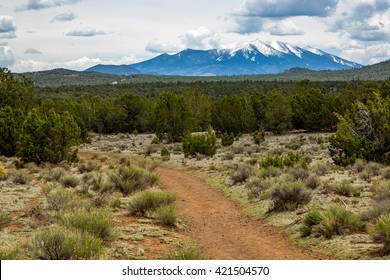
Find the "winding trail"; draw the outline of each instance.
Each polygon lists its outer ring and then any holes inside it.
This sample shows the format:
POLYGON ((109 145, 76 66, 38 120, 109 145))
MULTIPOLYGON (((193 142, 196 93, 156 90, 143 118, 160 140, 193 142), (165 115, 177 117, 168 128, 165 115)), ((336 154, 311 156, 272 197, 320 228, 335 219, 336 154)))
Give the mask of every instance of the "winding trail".
POLYGON ((256 221, 252 219, 245 214, 240 206, 227 198, 218 190, 208 185, 203 181, 182 171, 172 169, 165 167, 160 167, 156 170, 160 175, 162 186, 165 190, 176 193, 178 198, 176 203, 178 211, 185 219, 188 224, 188 228, 185 233, 198 242, 202 248, 202 254, 211 259, 226 260, 230 259, 237 260, 289 260, 312 259, 323 259, 324 257, 296 247, 291 244, 287 238, 277 232, 275 228, 266 225, 260 221, 256 221))

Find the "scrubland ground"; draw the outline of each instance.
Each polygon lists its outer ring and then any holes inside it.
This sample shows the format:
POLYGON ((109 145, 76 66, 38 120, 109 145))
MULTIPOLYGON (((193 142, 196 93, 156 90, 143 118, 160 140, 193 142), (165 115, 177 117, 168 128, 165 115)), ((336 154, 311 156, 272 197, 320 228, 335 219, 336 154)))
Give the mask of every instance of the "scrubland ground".
POLYGON ((354 166, 342 167, 333 164, 328 149, 330 134, 322 133, 311 134, 295 133, 285 135, 266 135, 264 143, 254 144, 250 135, 244 135, 228 147, 219 146, 217 153, 212 159, 201 155, 185 159, 180 143, 168 144, 154 142, 154 135, 93 135, 91 143, 79 146, 79 161, 75 163, 63 163, 56 165, 21 164, 14 158, 0 158, 4 175, 0 183, 0 258, 42 259, 64 258, 83 259, 136 259, 201 258, 200 253, 206 258, 256 258, 297 259, 320 258, 343 259, 388 259, 375 227, 378 217, 390 211, 390 168, 374 163, 357 162, 354 166), (239 241, 225 252, 221 244, 233 243, 223 233, 209 231, 207 235, 203 235, 210 227, 206 222, 213 214, 219 222, 239 225, 233 238, 239 241), (198 194, 200 200, 210 200, 206 210, 189 203, 193 198, 185 197, 196 193, 193 185, 186 194, 178 192, 188 186, 195 175, 199 184, 214 191, 215 199, 198 194), (257 248, 263 248, 267 242, 263 230, 277 243, 274 255, 256 253, 257 248), (174 188, 169 176, 182 176, 174 188), (213 204, 220 204, 228 209, 213 208, 213 204), (294 249, 289 242, 305 249, 294 249), (291 253, 282 254, 276 253, 291 249, 291 253), (249 236, 245 230, 248 226, 252 230, 249 236), (229 198, 236 203, 225 202, 225 197, 229 198), (61 251, 54 244, 63 244, 61 251), (217 195, 222 192, 226 197, 217 195))

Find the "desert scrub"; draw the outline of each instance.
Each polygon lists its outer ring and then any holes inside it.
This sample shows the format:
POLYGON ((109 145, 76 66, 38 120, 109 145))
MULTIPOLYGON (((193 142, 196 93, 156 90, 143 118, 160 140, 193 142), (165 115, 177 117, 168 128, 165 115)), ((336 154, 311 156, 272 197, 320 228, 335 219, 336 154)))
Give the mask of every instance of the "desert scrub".
POLYGON ((98 171, 100 169, 100 165, 99 165, 96 163, 89 161, 87 162, 82 162, 77 165, 77 168, 80 173, 85 173, 94 171, 98 171))
POLYGON ((233 152, 229 151, 228 151, 222 155, 222 159, 225 160, 233 160, 235 156, 235 154, 233 152))
POLYGON ((327 210, 323 212, 323 218, 321 222, 318 226, 318 233, 326 238, 332 238, 333 235, 345 235, 353 233, 361 232, 365 231, 366 225, 359 216, 348 210, 339 206, 330 206, 327 210))
POLYGON ((268 166, 270 167, 262 168, 260 169, 259 174, 258 172, 259 177, 264 178, 262 179, 273 177, 278 177, 280 174, 280 170, 276 167, 272 166, 268 166))
POLYGON ((1 210, 0 211, 0 231, 1 231, 11 223, 12 219, 11 215, 8 213, 1 210))
POLYGON ((205 259, 201 254, 201 250, 199 246, 195 244, 190 244, 190 245, 182 247, 175 251, 169 252, 169 253, 166 259, 169 260, 205 260, 205 259))
POLYGON ((139 192, 133 195, 130 200, 128 206, 128 210, 130 215, 139 215, 144 216, 147 212, 154 211, 158 208, 167 205, 172 204, 176 199, 176 195, 172 193, 165 192, 157 189, 150 189, 145 191, 139 192))
POLYGON ((308 177, 305 181, 305 186, 309 189, 313 189, 313 190, 317 188, 321 185, 321 182, 319 178, 315 176, 312 176, 308 177))
POLYGON ((111 174, 110 178, 114 186, 114 188, 126 195, 128 195, 136 191, 142 190, 152 186, 156 184, 159 180, 159 178, 157 174, 148 171, 140 167, 130 165, 132 166, 123 166, 119 167, 115 173, 111 174))
POLYGON ((344 181, 333 183, 330 187, 331 190, 335 193, 342 196, 350 197, 357 192, 353 187, 351 182, 347 180, 342 180, 344 181))
POLYGON ((248 165, 244 164, 239 164, 232 170, 231 171, 229 175, 232 181, 233 181, 233 185, 244 182, 245 181, 252 175, 252 167, 248 165))
POLYGON ((322 176, 326 175, 326 174, 331 168, 330 164, 326 162, 318 162, 314 164, 310 168, 312 172, 313 172, 318 176, 322 176))
POLYGON ((89 233, 105 242, 110 242, 114 240, 117 236, 117 232, 115 227, 112 221, 112 214, 109 210, 105 209, 92 209, 89 211, 81 210, 74 212, 69 212, 63 213, 58 216, 58 220, 61 225, 67 228, 71 228, 79 230, 89 233))
POLYGON ((290 167, 289 174, 291 174, 295 181, 296 180, 304 180, 308 178, 310 174, 310 172, 306 169, 299 166, 291 168, 290 167))
POLYGON ((45 260, 79 260, 98 259, 103 254, 104 248, 102 242, 98 239, 90 235, 58 226, 52 226, 54 227, 45 228, 34 235, 31 239, 29 248, 33 257, 36 259, 45 260))
POLYGON ((47 208, 50 210, 59 211, 73 211, 79 209, 88 209, 91 207, 90 202, 86 200, 81 198, 71 189, 56 188, 48 192, 46 195, 47 208))
POLYGON ((30 176, 22 171, 18 171, 12 174, 12 181, 16 184, 24 185, 28 183, 32 180, 30 176))
POLYGON ((0 181, 3 181, 7 179, 8 178, 8 174, 3 164, 1 162, 0 164, 0 181))
POLYGON ((295 166, 299 164, 303 167, 305 167, 309 164, 303 159, 302 159, 299 153, 291 151, 289 151, 283 156, 279 155, 278 153, 273 155, 274 154, 269 154, 264 158, 260 161, 260 166, 264 168, 266 168, 272 166, 280 168, 287 167, 291 167, 295 166))
POLYGON ((73 175, 65 175, 60 179, 60 183, 65 187, 69 188, 73 188, 77 187, 80 183, 80 179, 77 177, 73 175))
POLYGON ((263 130, 258 130, 252 133, 252 140, 254 144, 259 145, 263 142, 264 142, 265 138, 265 131, 263 130))
POLYGON ((390 214, 386 214, 381 216, 375 224, 373 229, 371 233, 371 235, 374 241, 383 244, 382 253, 385 254, 390 254, 390 214))
POLYGON ((299 229, 301 237, 306 237, 311 235, 312 233, 313 227, 319 225, 322 221, 324 219, 324 215, 322 211, 318 210, 310 210, 305 216, 303 222, 303 224, 299 229))
POLYGON ((390 179, 390 167, 387 167, 381 170, 381 175, 383 179, 388 180, 390 179))
POLYGON ((178 214, 177 214, 175 205, 171 204, 167 205, 165 205, 156 209, 155 214, 156 218, 164 225, 169 226, 175 226, 176 223, 178 219, 178 214))
POLYGON ((257 198, 266 190, 270 188, 271 184, 269 180, 257 177, 258 176, 251 176, 249 180, 247 184, 246 183, 246 187, 248 190, 248 198, 251 199, 257 198))
POLYGON ((304 186, 302 182, 295 182, 291 183, 285 183, 281 185, 276 187, 271 194, 271 198, 273 203, 268 212, 276 212, 293 211, 299 208, 300 206, 305 205, 309 202, 311 198, 310 193, 304 186))
POLYGON ((47 172, 48 173, 43 174, 42 178, 47 181, 59 181, 61 177, 65 174, 66 174, 66 170, 64 168, 60 167, 56 167, 51 169, 47 172))

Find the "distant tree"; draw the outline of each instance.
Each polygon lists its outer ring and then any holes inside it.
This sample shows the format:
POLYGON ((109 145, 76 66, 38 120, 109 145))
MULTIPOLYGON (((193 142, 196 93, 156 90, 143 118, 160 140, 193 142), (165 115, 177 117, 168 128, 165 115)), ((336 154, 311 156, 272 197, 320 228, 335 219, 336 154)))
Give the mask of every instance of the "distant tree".
POLYGON ((344 116, 338 115, 339 122, 337 126, 337 130, 335 134, 331 139, 330 151, 334 161, 338 164, 345 165, 352 164, 358 158, 385 163, 390 163, 390 98, 383 99, 377 93, 375 100, 368 100, 366 105, 358 101, 348 110, 344 116))
POLYGON ((34 87, 33 82, 29 79, 22 75, 15 78, 13 74, 8 70, 0 67, 0 108, 7 106, 7 105, 15 109, 20 109, 24 113, 28 112, 34 105, 34 87))
POLYGON ((71 147, 77 145, 81 142, 81 131, 74 119, 69 113, 64 113, 63 115, 59 115, 52 110, 48 112, 46 116, 40 117, 37 109, 33 109, 28 114, 21 128, 19 139, 17 143, 17 155, 25 162, 33 162, 37 163, 44 162, 48 162, 57 163, 67 158, 70 152, 71 147))
POLYGON ((142 98, 136 95, 129 93, 120 94, 116 100, 117 106, 123 110, 125 116, 124 121, 123 127, 125 132, 131 132, 135 130, 142 131, 141 123, 140 119, 143 108, 143 102, 142 98))
POLYGON ((244 133, 249 133, 254 130, 256 121, 253 109, 251 102, 250 97, 245 95, 246 96, 232 96, 226 97, 216 102, 215 108, 213 116, 213 126, 217 131, 219 133, 225 133, 223 132, 232 133, 238 135, 244 133))
POLYGON ((291 130, 292 126, 292 111, 290 103, 287 97, 283 96, 279 90, 275 90, 268 93, 265 98, 266 106, 265 119, 266 117, 266 130, 279 134, 291 130))
POLYGON ((155 118, 155 122, 154 126, 157 137, 161 140, 164 140, 168 142, 179 142, 183 136, 185 136, 188 132, 192 132, 194 127, 194 120, 189 107, 183 100, 183 98, 172 93, 165 93, 156 98, 156 105, 154 114, 155 118))
POLYGON ((16 143, 18 139, 20 131, 20 127, 23 120, 23 115, 21 109, 14 109, 8 105, 0 109, 0 155, 10 156, 14 156, 16 153, 16 143))

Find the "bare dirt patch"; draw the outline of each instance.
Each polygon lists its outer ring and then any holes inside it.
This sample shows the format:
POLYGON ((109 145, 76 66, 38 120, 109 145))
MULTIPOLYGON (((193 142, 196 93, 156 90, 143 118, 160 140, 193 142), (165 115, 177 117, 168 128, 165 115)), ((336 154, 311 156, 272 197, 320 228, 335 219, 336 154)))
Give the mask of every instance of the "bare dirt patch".
POLYGON ((161 167, 157 169, 160 175, 162 187, 165 189, 176 193, 178 197, 177 205, 178 209, 188 223, 188 228, 185 232, 194 239, 202 246, 204 255, 213 259, 292 259, 323 259, 324 257, 301 249, 293 246, 286 237, 278 234, 274 228, 265 225, 260 221, 254 221, 245 214, 240 206, 228 199, 216 189, 207 185, 201 180, 184 172, 171 169, 165 167, 161 167))

